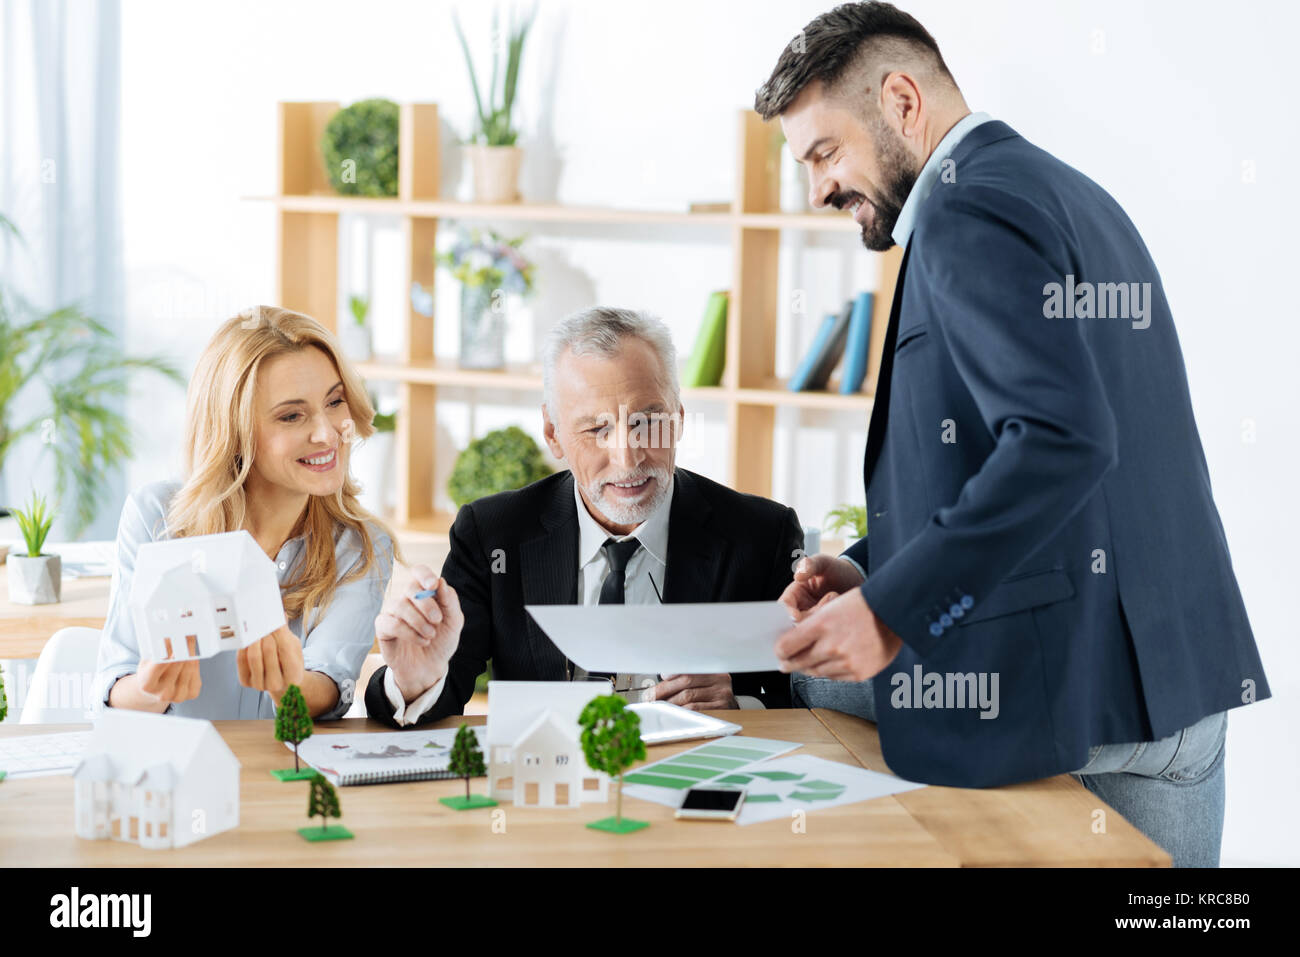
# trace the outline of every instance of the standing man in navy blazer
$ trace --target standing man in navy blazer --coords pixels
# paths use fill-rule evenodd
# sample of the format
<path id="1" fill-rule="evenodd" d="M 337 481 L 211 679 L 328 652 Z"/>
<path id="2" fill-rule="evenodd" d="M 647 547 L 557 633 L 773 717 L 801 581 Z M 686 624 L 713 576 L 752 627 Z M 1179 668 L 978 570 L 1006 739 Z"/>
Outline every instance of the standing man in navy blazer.
<path id="1" fill-rule="evenodd" d="M 977 788 L 1071 772 L 1165 849 L 1178 865 L 1217 865 L 1223 817 L 1226 710 L 1270 695 L 1213 499 L 1175 328 L 1157 270 L 1137 230 L 1113 198 L 1082 174 L 1027 142 L 1006 124 L 969 110 L 931 35 L 913 18 L 886 3 L 847 3 L 813 20 L 784 51 L 755 103 L 764 120 L 779 117 L 790 147 L 809 172 L 813 203 L 852 211 L 867 249 L 904 248 L 864 456 L 869 535 L 840 558 L 804 559 L 783 598 L 799 619 L 777 650 L 803 703 L 857 713 L 878 722 L 884 758 L 904 778 Z"/>

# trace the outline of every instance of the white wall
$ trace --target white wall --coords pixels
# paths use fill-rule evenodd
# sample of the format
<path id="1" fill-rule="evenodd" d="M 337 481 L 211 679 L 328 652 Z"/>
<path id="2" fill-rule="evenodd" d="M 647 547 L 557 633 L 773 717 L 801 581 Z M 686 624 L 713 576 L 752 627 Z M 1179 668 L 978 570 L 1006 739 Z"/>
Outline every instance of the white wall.
<path id="1" fill-rule="evenodd" d="M 1235 564 L 1275 696 L 1270 702 L 1232 712 L 1224 863 L 1300 863 L 1300 832 L 1289 809 L 1300 784 L 1298 647 L 1292 595 L 1300 566 L 1290 548 L 1300 529 L 1290 493 L 1300 460 L 1287 426 L 1296 400 L 1297 311 L 1289 291 L 1298 203 L 1288 167 L 1297 150 L 1291 40 L 1300 27 L 1297 8 L 1270 2 L 1169 3 L 929 0 L 906 6 L 934 33 L 972 108 L 986 110 L 1109 188 L 1135 221 L 1156 258 L 1178 323 L 1200 428 Z M 123 9 L 123 154 L 129 344 L 134 349 L 166 349 L 190 367 L 216 324 L 242 306 L 272 300 L 274 255 L 272 210 L 240 198 L 274 191 L 275 101 L 388 97 L 398 101 L 437 101 L 444 119 L 467 133 L 472 99 L 445 2 L 229 2 L 207 5 L 131 0 Z M 566 2 L 543 0 L 520 83 L 528 198 L 678 209 L 691 200 L 727 200 L 732 191 L 735 110 L 748 106 L 788 38 L 830 2 Z M 729 282 L 729 253 L 721 231 L 535 229 L 546 289 L 525 337 L 571 308 L 596 301 L 650 308 L 669 320 L 682 352 L 689 350 L 707 292 Z M 861 500 L 860 458 L 866 423 L 853 416 L 782 412 L 775 493 L 812 525 L 837 502 Z M 815 289 L 814 317 L 872 277 L 871 261 L 849 236 L 812 238 L 804 258 L 783 264 L 784 282 Z M 142 383 L 130 407 L 141 435 L 132 486 L 176 470 L 183 396 Z M 489 396 L 472 411 L 476 431 L 514 420 L 536 430 L 535 397 Z M 440 405 L 448 438 L 461 443 L 469 436 L 470 409 Z M 470 36 L 486 36 L 486 5 L 462 5 Z M 682 463 L 717 475 L 721 467 L 699 446 Z M 811 332 L 790 330 L 783 365 Z M 703 409 L 706 429 L 721 427 L 717 410 Z"/>

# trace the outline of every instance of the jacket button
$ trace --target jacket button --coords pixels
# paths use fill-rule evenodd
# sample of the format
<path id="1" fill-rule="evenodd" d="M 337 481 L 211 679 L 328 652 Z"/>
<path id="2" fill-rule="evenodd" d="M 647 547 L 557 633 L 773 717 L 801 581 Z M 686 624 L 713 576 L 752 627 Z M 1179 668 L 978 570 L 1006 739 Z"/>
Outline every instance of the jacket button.
<path id="1" fill-rule="evenodd" d="M 950 607 L 948 614 L 954 619 L 958 619 L 964 616 L 965 611 L 960 604 L 953 603 Z"/>
<path id="2" fill-rule="evenodd" d="M 951 616 L 946 613 L 940 616 L 939 622 L 944 629 L 945 629 L 953 625 L 953 620 Z"/>
<path id="3" fill-rule="evenodd" d="M 960 600 L 960 603 L 963 609 L 970 610 L 974 604 L 974 599 L 968 595 L 963 595 Z"/>
<path id="4" fill-rule="evenodd" d="M 929 631 L 933 636 L 938 637 L 942 635 L 944 628 L 939 622 L 932 622 L 929 627 Z"/>

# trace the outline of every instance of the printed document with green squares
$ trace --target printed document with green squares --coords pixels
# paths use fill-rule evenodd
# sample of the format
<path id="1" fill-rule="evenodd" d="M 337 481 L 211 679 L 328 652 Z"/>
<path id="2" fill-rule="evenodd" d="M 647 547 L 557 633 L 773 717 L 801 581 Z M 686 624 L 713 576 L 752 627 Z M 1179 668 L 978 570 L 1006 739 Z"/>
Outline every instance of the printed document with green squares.
<path id="1" fill-rule="evenodd" d="M 672 807 L 679 807 L 688 788 L 695 786 L 743 787 L 747 795 L 736 823 L 743 825 L 789 817 L 793 809 L 812 810 L 854 803 L 926 786 L 896 777 L 808 755 L 788 755 L 802 745 L 793 742 L 744 737 L 733 737 L 711 742 L 625 774 L 624 794 Z"/>

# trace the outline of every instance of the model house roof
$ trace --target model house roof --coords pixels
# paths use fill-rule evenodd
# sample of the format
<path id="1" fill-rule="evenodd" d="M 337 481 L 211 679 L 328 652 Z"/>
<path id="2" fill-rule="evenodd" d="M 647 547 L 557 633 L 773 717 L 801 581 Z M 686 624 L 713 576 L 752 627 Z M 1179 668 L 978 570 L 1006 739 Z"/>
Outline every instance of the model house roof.
<path id="1" fill-rule="evenodd" d="M 145 543 L 137 551 L 132 594 L 132 603 L 147 603 L 158 593 L 171 602 L 176 596 L 168 589 L 190 581 L 201 582 L 211 595 L 235 597 L 268 581 L 278 583 L 275 565 L 246 530 Z M 174 572 L 179 566 L 185 571 Z"/>
<path id="2" fill-rule="evenodd" d="M 105 710 L 95 726 L 84 756 L 74 772 L 76 779 L 111 780 L 163 790 L 171 789 L 201 753 L 204 761 L 218 760 L 223 752 L 236 767 L 238 762 L 212 724 L 205 720 L 110 708 Z"/>
<path id="3" fill-rule="evenodd" d="M 563 720 L 552 711 L 548 709 L 538 714 L 536 718 L 519 736 L 513 743 L 516 748 L 535 743 L 552 743 L 564 747 L 572 747 L 578 739 L 578 730 L 575 723 Z"/>
<path id="4" fill-rule="evenodd" d="M 579 733 L 577 722 L 582 710 L 589 701 L 603 693 L 607 686 L 595 682 L 527 681 L 490 681 L 488 687 L 489 702 L 486 741 L 489 745 L 513 745 L 547 711 L 552 712 L 559 721 L 572 723 L 572 736 L 576 741 Z"/>

